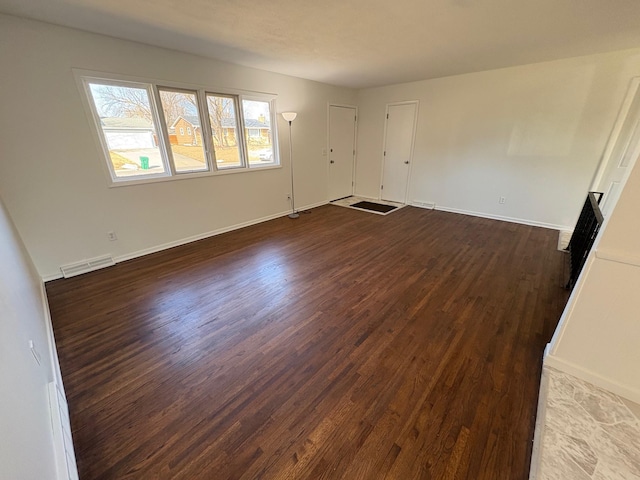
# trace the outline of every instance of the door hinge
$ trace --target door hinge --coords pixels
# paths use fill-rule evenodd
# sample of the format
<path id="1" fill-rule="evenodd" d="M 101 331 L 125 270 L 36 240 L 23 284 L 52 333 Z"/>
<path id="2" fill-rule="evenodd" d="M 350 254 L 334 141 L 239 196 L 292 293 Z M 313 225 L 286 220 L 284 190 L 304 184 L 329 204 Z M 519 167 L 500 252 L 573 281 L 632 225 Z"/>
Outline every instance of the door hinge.
<path id="1" fill-rule="evenodd" d="M 357 122 L 357 116 L 354 116 L 354 122 Z"/>
<path id="2" fill-rule="evenodd" d="M 381 190 L 384 188 L 382 184 L 380 188 L 381 188 Z"/>
<path id="3" fill-rule="evenodd" d="M 387 112 L 386 117 L 388 119 L 389 119 L 389 115 Z"/>
<path id="4" fill-rule="evenodd" d="M 386 151 L 384 151 L 383 154 L 383 156 L 386 156 Z"/>
<path id="5" fill-rule="evenodd" d="M 354 148 L 353 153 L 354 157 L 356 152 Z"/>

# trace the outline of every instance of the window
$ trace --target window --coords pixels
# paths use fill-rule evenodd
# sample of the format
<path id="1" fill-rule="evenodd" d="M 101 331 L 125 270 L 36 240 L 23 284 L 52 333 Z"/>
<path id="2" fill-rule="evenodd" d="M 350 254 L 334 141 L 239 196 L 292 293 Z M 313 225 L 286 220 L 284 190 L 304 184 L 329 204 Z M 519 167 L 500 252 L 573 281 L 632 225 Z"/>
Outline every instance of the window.
<path id="1" fill-rule="evenodd" d="M 273 164 L 277 162 L 272 139 L 271 123 L 272 113 L 270 102 L 259 100 L 247 99 L 243 99 L 242 106 L 246 132 L 246 141 L 248 148 L 248 159 L 250 167 Z"/>
<path id="2" fill-rule="evenodd" d="M 165 175 L 167 170 L 157 141 L 158 137 L 152 106 L 152 93 L 149 85 L 129 83 L 125 85 L 106 83 L 90 83 L 89 86 L 102 136 L 107 152 L 110 170 L 115 178 L 123 178 Z"/>
<path id="3" fill-rule="evenodd" d="M 227 171 L 245 171 L 258 167 L 279 166 L 277 148 L 274 144 L 272 127 L 274 115 L 273 99 L 261 95 L 248 98 L 244 95 L 184 88 L 175 86 L 86 76 L 82 78 L 111 177 L 114 184 L 135 181 L 150 181 L 162 177 L 192 176 Z"/>
<path id="4" fill-rule="evenodd" d="M 236 168 L 245 166 L 237 135 L 236 99 L 231 96 L 225 96 L 213 94 L 206 94 L 207 105 L 212 136 L 212 141 L 215 154 L 216 164 L 219 169 Z"/>
<path id="5" fill-rule="evenodd" d="M 159 91 L 165 123 L 170 129 L 180 122 L 187 122 L 193 125 L 198 125 L 200 116 L 197 101 L 197 92 L 193 91 L 160 88 Z M 173 164 L 176 172 L 181 173 L 187 172 L 208 171 L 209 169 L 202 138 L 192 137 L 191 127 L 187 127 L 187 137 L 183 136 L 184 127 L 180 127 L 181 136 L 173 141 L 169 137 L 169 144 L 171 151 Z"/>

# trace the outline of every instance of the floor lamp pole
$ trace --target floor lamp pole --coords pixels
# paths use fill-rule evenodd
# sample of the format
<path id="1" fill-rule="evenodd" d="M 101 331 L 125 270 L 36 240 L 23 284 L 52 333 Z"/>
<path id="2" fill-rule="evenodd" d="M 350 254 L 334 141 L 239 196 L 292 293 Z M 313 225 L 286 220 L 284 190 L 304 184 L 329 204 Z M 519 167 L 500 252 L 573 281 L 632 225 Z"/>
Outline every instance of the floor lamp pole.
<path id="1" fill-rule="evenodd" d="M 299 218 L 299 214 L 295 208 L 294 183 L 293 153 L 292 144 L 292 122 L 295 118 L 297 114 L 293 112 L 285 112 L 281 115 L 288 121 L 289 127 L 289 134 L 290 166 L 291 188 L 291 207 L 292 211 L 288 216 L 293 219 Z"/>

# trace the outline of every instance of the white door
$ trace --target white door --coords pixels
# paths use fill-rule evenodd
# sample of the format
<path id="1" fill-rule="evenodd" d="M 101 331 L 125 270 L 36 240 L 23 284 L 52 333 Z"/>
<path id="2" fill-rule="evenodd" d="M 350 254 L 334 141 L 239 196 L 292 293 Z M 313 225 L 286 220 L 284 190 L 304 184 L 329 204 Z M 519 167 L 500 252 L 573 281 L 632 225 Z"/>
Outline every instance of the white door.
<path id="1" fill-rule="evenodd" d="M 388 105 L 385 131 L 383 177 L 381 188 L 381 199 L 398 202 L 405 203 L 412 155 L 416 120 L 417 102 L 394 104 Z"/>
<path id="2" fill-rule="evenodd" d="M 330 105 L 329 110 L 329 201 L 353 195 L 353 177 L 355 150 L 356 107 L 347 107 Z"/>
<path id="3" fill-rule="evenodd" d="M 621 192 L 626 176 L 634 164 L 637 157 L 640 153 L 640 78 L 635 78 L 631 83 L 622 107 L 603 157 L 603 162 L 598 173 L 599 180 L 595 181 L 592 190 L 603 192 L 604 196 L 600 204 L 603 215 L 608 216 L 614 207 Z"/>

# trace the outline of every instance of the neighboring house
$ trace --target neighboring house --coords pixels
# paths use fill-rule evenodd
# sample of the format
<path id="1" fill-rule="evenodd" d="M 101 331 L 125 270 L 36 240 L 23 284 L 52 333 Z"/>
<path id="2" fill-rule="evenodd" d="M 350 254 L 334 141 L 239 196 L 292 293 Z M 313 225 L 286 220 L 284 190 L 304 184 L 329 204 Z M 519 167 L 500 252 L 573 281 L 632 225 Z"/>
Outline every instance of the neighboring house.
<path id="1" fill-rule="evenodd" d="M 104 117 L 100 119 L 107 144 L 109 150 L 118 150 L 136 148 L 152 148 L 157 146 L 157 141 L 154 130 L 153 123 L 149 120 L 137 117 Z"/>
<path id="2" fill-rule="evenodd" d="M 202 145 L 202 130 L 199 117 L 186 115 L 178 117 L 169 128 L 169 133 L 173 143 L 173 137 L 178 145 Z M 249 143 L 263 145 L 271 145 L 271 127 L 265 117 L 261 115 L 258 119 L 245 119 L 245 125 L 246 137 Z M 213 131 L 214 143 L 217 146 L 237 146 L 236 124 L 236 120 L 232 118 L 222 118 L 222 139 L 219 132 Z"/>
<path id="3" fill-rule="evenodd" d="M 248 142 L 263 145 L 271 145 L 271 130 L 270 126 L 266 121 L 265 117 L 261 115 L 258 119 L 246 119 L 245 122 L 246 137 Z"/>
<path id="4" fill-rule="evenodd" d="M 170 131 L 173 128 L 176 139 L 176 143 L 179 145 L 202 145 L 202 132 L 199 117 L 197 116 L 184 115 L 186 116 L 179 116 L 170 127 Z"/>

